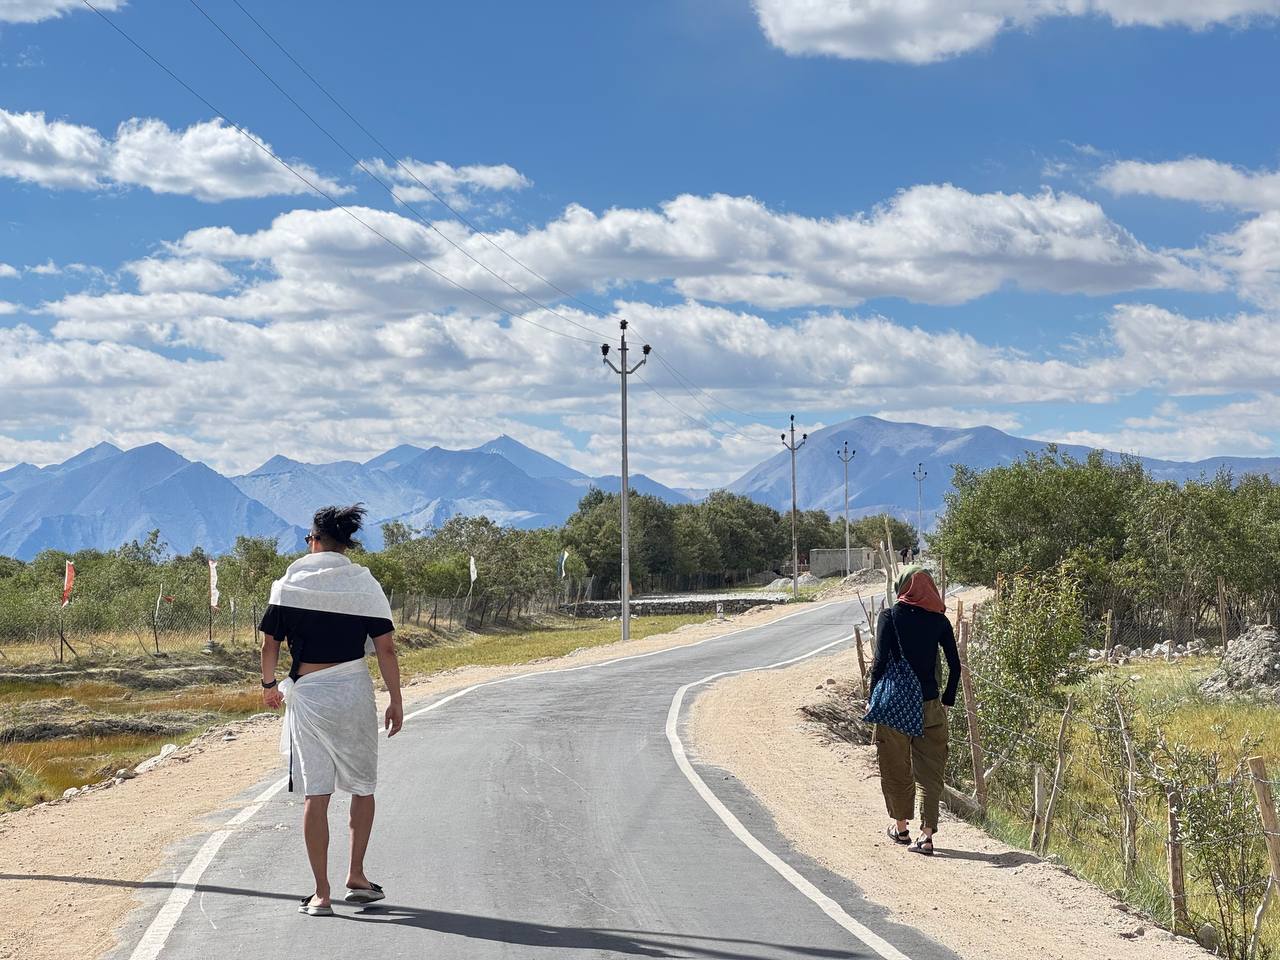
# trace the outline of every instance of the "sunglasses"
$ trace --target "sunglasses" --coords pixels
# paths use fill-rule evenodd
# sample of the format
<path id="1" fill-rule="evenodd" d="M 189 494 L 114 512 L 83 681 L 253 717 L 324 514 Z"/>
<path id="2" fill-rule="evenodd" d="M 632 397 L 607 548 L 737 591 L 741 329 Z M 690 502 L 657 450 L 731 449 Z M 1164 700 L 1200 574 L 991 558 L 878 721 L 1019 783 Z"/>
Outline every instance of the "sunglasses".
<path id="1" fill-rule="evenodd" d="M 308 533 L 304 539 L 308 546 L 319 539 L 318 535 Z"/>

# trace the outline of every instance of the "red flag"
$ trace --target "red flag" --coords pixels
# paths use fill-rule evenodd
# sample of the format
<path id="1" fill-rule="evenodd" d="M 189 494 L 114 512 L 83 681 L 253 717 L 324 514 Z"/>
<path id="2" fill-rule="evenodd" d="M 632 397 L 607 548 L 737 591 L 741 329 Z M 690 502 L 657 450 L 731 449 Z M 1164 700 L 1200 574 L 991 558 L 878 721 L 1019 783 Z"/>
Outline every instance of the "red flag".
<path id="1" fill-rule="evenodd" d="M 62 606 L 65 607 L 69 602 L 75 578 L 76 572 L 73 562 L 69 560 L 65 563 L 64 585 L 62 595 Z"/>

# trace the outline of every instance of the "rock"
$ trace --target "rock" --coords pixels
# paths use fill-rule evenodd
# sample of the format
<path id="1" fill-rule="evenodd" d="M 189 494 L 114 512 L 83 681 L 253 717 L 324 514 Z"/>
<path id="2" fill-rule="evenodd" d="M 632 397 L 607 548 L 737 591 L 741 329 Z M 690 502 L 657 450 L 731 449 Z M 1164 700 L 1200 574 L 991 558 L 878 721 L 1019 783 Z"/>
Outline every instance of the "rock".
<path id="1" fill-rule="evenodd" d="M 1096 660 L 1102 657 L 1102 651 L 1091 647 L 1088 651 L 1088 658 L 1091 660 Z"/>
<path id="2" fill-rule="evenodd" d="M 1233 640 L 1223 655 L 1217 670 L 1200 685 L 1201 692 L 1210 698 L 1225 699 L 1234 696 L 1249 696 L 1280 703 L 1280 636 L 1274 626 L 1254 625 Z"/>
<path id="3" fill-rule="evenodd" d="M 225 742 L 238 740 L 237 738 L 232 732 L 226 732 L 221 739 Z"/>
<path id="4" fill-rule="evenodd" d="M 138 775 L 134 771 L 128 768 L 120 768 L 115 775 L 116 779 L 121 780 L 126 780 L 135 778 Z"/>
<path id="5" fill-rule="evenodd" d="M 159 754 L 140 763 L 134 769 L 135 773 L 144 773 L 152 769 L 169 758 L 179 748 L 174 744 L 166 744 L 162 748 Z"/>
<path id="6" fill-rule="evenodd" d="M 75 796 L 80 792 L 80 788 L 72 787 L 64 791 L 63 796 L 62 794 L 63 799 L 69 799 Z"/>
<path id="7" fill-rule="evenodd" d="M 1207 950 L 1216 951 L 1220 941 L 1220 934 L 1216 927 L 1210 923 L 1206 923 L 1201 926 L 1197 932 L 1196 937 L 1197 942 Z"/>
<path id="8" fill-rule="evenodd" d="M 797 583 L 801 586 L 808 586 L 817 585 L 821 583 L 820 579 L 809 572 L 805 572 L 799 576 Z"/>
<path id="9" fill-rule="evenodd" d="M 834 678 L 827 678 L 824 683 L 829 686 L 835 685 L 836 681 Z"/>

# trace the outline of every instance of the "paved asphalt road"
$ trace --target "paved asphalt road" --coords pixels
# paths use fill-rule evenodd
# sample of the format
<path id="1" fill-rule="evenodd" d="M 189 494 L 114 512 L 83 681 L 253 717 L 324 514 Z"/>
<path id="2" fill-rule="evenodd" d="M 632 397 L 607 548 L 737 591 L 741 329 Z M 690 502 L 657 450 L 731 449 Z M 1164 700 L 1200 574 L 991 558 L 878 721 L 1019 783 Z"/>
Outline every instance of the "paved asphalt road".
<path id="1" fill-rule="evenodd" d="M 719 672 L 766 667 L 848 636 L 861 611 L 856 603 L 837 603 L 691 647 L 589 668 L 539 674 L 474 690 L 408 721 L 402 733 L 382 746 L 377 818 L 367 864 L 371 877 L 389 892 L 385 903 L 364 910 L 336 901 L 335 919 L 301 917 L 295 905 L 311 888 L 301 839 L 299 798 L 280 792 L 228 833 L 185 904 L 173 903 L 172 874 L 166 873 L 125 933 L 125 945 L 115 956 L 252 960 L 275 958 L 566 958 L 570 957 L 819 958 L 886 956 L 855 936 L 782 875 L 789 868 L 864 929 L 864 940 L 882 938 L 909 960 L 940 960 L 954 955 L 911 929 L 890 922 L 851 885 L 789 849 L 757 802 L 725 772 L 694 762 L 692 767 L 750 834 L 782 860 L 780 873 L 733 833 L 678 765 L 665 726 L 677 690 Z M 331 876 L 339 897 L 346 864 L 346 798 L 339 794 L 331 807 Z M 176 921 L 159 951 L 156 929 L 137 946 L 168 895 Z M 181 853 L 176 873 L 198 853 L 199 841 Z"/>

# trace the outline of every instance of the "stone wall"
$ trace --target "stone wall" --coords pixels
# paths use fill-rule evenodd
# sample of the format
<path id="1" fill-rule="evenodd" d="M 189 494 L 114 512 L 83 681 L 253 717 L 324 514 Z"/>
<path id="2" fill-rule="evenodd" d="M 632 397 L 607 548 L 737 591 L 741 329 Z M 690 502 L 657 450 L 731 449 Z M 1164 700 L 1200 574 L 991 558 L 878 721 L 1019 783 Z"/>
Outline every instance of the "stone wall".
<path id="1" fill-rule="evenodd" d="M 765 594 L 751 597 L 742 596 L 694 598 L 684 597 L 641 599 L 632 599 L 630 606 L 631 616 L 644 616 L 705 613 L 709 616 L 715 615 L 720 604 L 724 615 L 738 614 L 762 605 L 772 605 L 787 602 L 787 597 Z M 563 612 L 582 618 L 612 618 L 621 616 L 621 601 L 590 601 L 563 607 Z"/>

